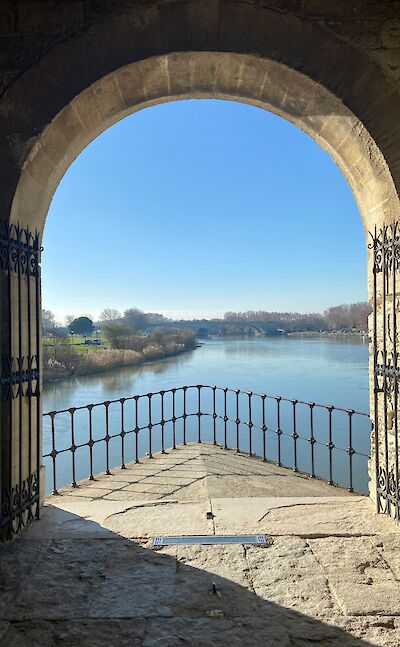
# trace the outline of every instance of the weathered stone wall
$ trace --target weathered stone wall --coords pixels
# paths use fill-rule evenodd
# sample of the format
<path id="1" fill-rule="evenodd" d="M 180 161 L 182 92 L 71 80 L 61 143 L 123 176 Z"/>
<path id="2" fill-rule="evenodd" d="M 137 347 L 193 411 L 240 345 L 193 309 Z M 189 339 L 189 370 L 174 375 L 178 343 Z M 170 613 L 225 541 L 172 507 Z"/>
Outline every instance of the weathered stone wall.
<path id="1" fill-rule="evenodd" d="M 400 2 L 372 0 L 226 0 L 113 0 L 105 3 L 97 0 L 2 0 L 0 8 L 0 217 L 43 229 L 48 207 L 60 178 L 81 150 L 99 133 L 123 117 L 146 106 L 175 99 L 215 97 L 243 101 L 275 112 L 303 129 L 331 154 L 347 179 L 355 195 L 366 230 L 399 219 L 400 144 Z M 369 288 L 372 292 L 371 256 L 369 260 Z"/>
<path id="2" fill-rule="evenodd" d="M 58 43 L 87 30 L 96 23 L 125 16 L 128 21 L 135 22 L 135 13 L 138 7 L 146 6 L 149 11 L 178 17 L 179 9 L 185 4 L 210 26 L 220 13 L 224 13 L 224 5 L 254 5 L 274 13 L 290 16 L 316 26 L 321 32 L 365 53 L 378 64 L 386 77 L 397 86 L 400 81 L 400 3 L 396 0 L 336 0 L 330 3 L 323 0 L 244 0 L 240 2 L 226 2 L 222 0 L 173 1 L 169 0 L 114 0 L 106 2 L 97 0 L 2 0 L 0 7 L 1 60 L 0 81 L 0 91 L 1 95 L 23 72 L 37 63 L 43 55 Z"/>

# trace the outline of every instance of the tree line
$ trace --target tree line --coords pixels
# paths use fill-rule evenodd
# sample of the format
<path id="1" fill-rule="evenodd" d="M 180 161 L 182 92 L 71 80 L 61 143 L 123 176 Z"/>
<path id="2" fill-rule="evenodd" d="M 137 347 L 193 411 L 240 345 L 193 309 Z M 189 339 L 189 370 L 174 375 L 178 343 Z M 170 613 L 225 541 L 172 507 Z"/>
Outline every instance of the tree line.
<path id="1" fill-rule="evenodd" d="M 307 313 L 305 314 L 293 312 L 263 311 L 264 310 L 239 312 L 226 312 L 223 319 L 228 322 L 273 322 L 279 327 L 290 332 L 295 331 L 338 331 L 342 330 L 349 331 L 353 330 L 368 331 L 368 317 L 372 310 L 371 306 L 366 302 L 357 302 L 359 303 L 345 304 L 334 306 L 327 309 L 322 313 Z"/>
<path id="2" fill-rule="evenodd" d="M 189 329 L 174 329 L 173 323 L 162 331 L 156 331 L 149 335 L 144 335 L 144 330 L 148 324 L 157 321 L 170 322 L 165 317 L 156 313 L 145 313 L 137 308 L 130 308 L 122 314 L 115 310 L 107 309 L 102 312 L 101 319 L 95 324 L 91 318 L 86 315 L 74 318 L 68 317 L 69 322 L 67 326 L 62 328 L 57 326 L 54 314 L 48 310 L 43 310 L 42 317 L 43 332 L 58 337 L 69 335 L 67 334 L 89 337 L 98 330 L 107 341 L 108 347 L 117 350 L 131 350 L 142 353 L 147 346 L 154 345 L 163 348 L 173 344 L 189 349 L 195 346 L 195 333 Z"/>
<path id="3" fill-rule="evenodd" d="M 253 310 L 242 312 L 236 312 L 230 311 L 225 313 L 223 319 L 215 319 L 211 321 L 238 322 L 252 322 L 275 323 L 277 327 L 288 332 L 305 331 L 348 331 L 355 330 L 368 331 L 368 317 L 372 310 L 367 301 L 349 304 L 342 304 L 328 308 L 322 313 L 305 313 Z M 128 337 L 138 335 L 150 324 L 168 324 L 172 331 L 174 321 L 158 313 L 146 313 L 141 309 L 134 307 L 121 312 L 112 308 L 107 308 L 102 311 L 98 321 L 94 322 L 90 315 L 75 317 L 73 315 L 67 316 L 67 326 L 61 326 L 57 323 L 55 315 L 49 310 L 42 310 L 42 318 L 43 332 L 55 336 L 66 336 L 71 333 L 79 335 L 88 336 L 98 329 L 107 334 L 108 338 L 119 339 L 121 344 L 126 345 Z"/>
<path id="4" fill-rule="evenodd" d="M 66 315 L 66 325 L 62 325 L 58 323 L 54 314 L 51 310 L 45 309 L 42 310 L 42 326 L 44 334 L 51 334 L 55 336 L 65 336 L 71 333 L 84 336 L 89 336 L 97 329 L 103 330 L 108 325 L 118 326 L 125 331 L 124 334 L 132 334 L 137 333 L 145 329 L 149 324 L 160 323 L 171 323 L 173 322 L 161 314 L 157 313 L 146 313 L 138 308 L 134 307 L 125 310 L 122 314 L 119 310 L 111 308 L 105 308 L 100 314 L 99 319 L 95 322 L 90 314 L 77 317 L 70 315 Z"/>

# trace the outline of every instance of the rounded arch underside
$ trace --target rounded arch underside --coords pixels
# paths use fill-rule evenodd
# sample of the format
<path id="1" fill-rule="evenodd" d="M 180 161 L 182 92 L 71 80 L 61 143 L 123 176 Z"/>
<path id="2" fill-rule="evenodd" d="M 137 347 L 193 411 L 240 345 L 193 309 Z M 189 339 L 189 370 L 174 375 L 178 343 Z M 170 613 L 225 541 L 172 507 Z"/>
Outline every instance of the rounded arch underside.
<path id="1" fill-rule="evenodd" d="M 358 118 L 332 93 L 303 74 L 281 63 L 254 55 L 216 52 L 177 52 L 166 55 L 156 56 L 124 66 L 98 80 L 79 94 L 60 111 L 37 139 L 24 162 L 11 209 L 11 221 L 26 224 L 42 233 L 50 203 L 61 178 L 77 156 L 95 137 L 121 119 L 146 107 L 169 101 L 192 98 L 214 98 L 240 101 L 268 110 L 290 121 L 308 134 L 330 154 L 345 176 L 355 196 L 366 230 L 396 218 L 399 212 L 397 193 L 389 170 L 382 153 Z"/>

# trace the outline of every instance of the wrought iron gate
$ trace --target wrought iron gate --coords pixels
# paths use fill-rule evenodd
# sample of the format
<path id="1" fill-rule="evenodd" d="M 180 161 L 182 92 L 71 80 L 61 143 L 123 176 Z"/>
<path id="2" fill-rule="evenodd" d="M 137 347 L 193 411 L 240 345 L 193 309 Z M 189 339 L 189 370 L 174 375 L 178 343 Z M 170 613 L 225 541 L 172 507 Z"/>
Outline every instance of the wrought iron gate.
<path id="1" fill-rule="evenodd" d="M 396 295 L 400 285 L 400 222 L 374 231 L 369 248 L 373 254 L 373 353 L 374 375 L 374 446 L 373 451 L 375 462 L 377 512 L 385 513 L 395 518 L 398 523 L 400 519 L 399 445 L 399 380 L 400 376 L 398 322 L 399 295 Z"/>
<path id="2" fill-rule="evenodd" d="M 1 357 L 0 440 L 0 498 L 1 502 L 0 525 L 0 539 L 6 539 L 18 532 L 34 518 L 39 516 L 40 466 L 41 460 L 40 431 L 41 425 L 40 378 L 40 336 L 41 314 L 40 283 L 40 249 L 38 233 L 34 234 L 27 228 L 0 222 L 0 336 Z"/>

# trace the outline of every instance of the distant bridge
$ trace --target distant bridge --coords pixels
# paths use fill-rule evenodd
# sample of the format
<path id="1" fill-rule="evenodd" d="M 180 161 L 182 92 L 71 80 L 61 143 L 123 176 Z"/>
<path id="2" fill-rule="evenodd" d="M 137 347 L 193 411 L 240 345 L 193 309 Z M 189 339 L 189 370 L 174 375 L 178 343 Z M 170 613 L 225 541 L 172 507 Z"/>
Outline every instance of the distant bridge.
<path id="1" fill-rule="evenodd" d="M 145 331 L 150 333 L 158 330 L 162 330 L 170 328 L 187 329 L 193 330 L 198 337 L 205 337 L 209 335 L 226 336 L 230 334 L 247 334 L 254 331 L 255 334 L 260 336 L 271 335 L 276 335 L 282 333 L 282 330 L 278 328 L 277 322 L 229 321 L 191 320 L 181 321 L 171 322 L 162 322 L 147 324 Z"/>

